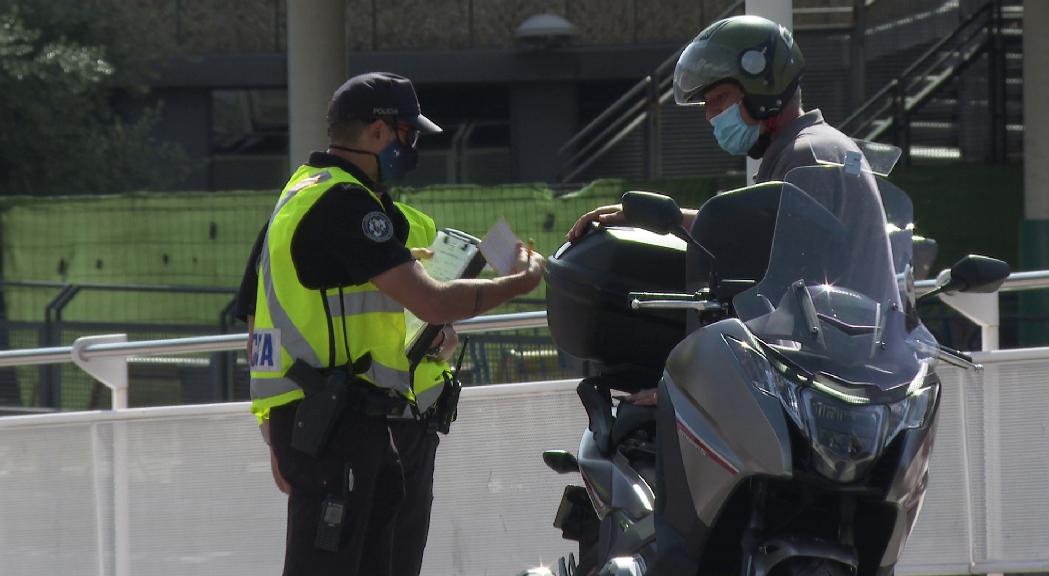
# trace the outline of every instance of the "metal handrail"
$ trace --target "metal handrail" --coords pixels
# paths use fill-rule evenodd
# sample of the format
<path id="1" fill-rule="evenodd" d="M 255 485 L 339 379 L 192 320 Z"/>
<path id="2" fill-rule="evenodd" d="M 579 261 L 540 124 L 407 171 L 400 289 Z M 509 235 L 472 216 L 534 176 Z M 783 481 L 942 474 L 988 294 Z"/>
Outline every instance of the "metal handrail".
<path id="1" fill-rule="evenodd" d="M 603 154 L 604 145 L 602 145 L 596 153 L 591 154 L 592 150 L 602 142 L 611 139 L 615 139 L 621 133 L 632 128 L 635 124 L 636 118 L 645 114 L 647 105 L 643 98 L 634 102 L 629 108 L 609 122 L 605 124 L 600 132 L 580 147 L 565 163 L 568 166 L 577 165 L 584 157 L 591 156 L 582 161 L 588 164 Z M 647 76 L 643 85 L 647 89 L 652 78 Z M 620 128 L 620 124 L 626 123 L 626 128 Z M 571 181 L 571 177 L 566 176 L 565 181 Z M 579 172 L 578 168 L 572 173 Z"/>
<path id="2" fill-rule="evenodd" d="M 88 345 L 79 351 L 79 357 L 84 360 L 97 358 L 236 351 L 244 348 L 247 338 L 247 333 L 113 343 L 101 343 Z M 483 316 L 454 323 L 457 332 L 465 334 L 547 327 L 547 311 L 533 311 Z M 58 347 L 10 350 L 0 351 L 0 367 L 64 363 L 70 361 L 74 346 L 62 346 Z M 1013 272 L 1004 282 L 998 291 L 1009 292 L 1037 289 L 1049 289 L 1049 270 Z M 923 294 L 932 290 L 936 285 L 935 279 L 915 282 L 916 293 Z"/>
<path id="3" fill-rule="evenodd" d="M 672 73 L 678 59 L 688 44 L 685 44 L 677 49 L 655 68 L 654 72 L 637 83 L 596 117 L 581 129 L 558 150 L 558 156 L 564 156 L 583 140 L 601 140 L 605 134 L 591 138 L 591 136 L 613 116 L 630 116 L 637 113 L 635 105 L 625 108 L 640 95 L 643 102 L 648 83 L 654 79 L 661 88 L 664 82 Z M 800 7 L 792 9 L 795 14 L 814 14 L 851 13 L 854 8 L 850 6 L 823 6 L 806 8 Z M 736 0 L 709 21 L 714 22 L 728 17 L 740 10 L 746 0 Z M 565 162 L 566 167 L 575 164 L 578 153 Z M 868 0 L 868 4 L 874 1 Z"/>
<path id="4" fill-rule="evenodd" d="M 892 94 L 898 86 L 904 83 L 920 68 L 927 65 L 929 61 L 949 43 L 953 41 L 966 30 L 979 18 L 985 16 L 991 9 L 993 2 L 989 2 L 972 14 L 950 34 L 938 41 L 913 62 L 900 74 L 877 92 L 839 124 L 840 129 L 849 133 L 854 133 L 866 128 L 873 120 L 869 120 L 852 128 L 852 124 L 862 117 L 869 108 L 887 96 Z M 973 35 L 964 40 L 963 44 L 973 41 Z"/>
<path id="5" fill-rule="evenodd" d="M 608 106 L 605 110 L 578 132 L 557 150 L 559 155 L 563 155 L 586 137 L 599 126 L 604 125 L 609 118 L 619 112 L 619 109 L 635 98 L 639 93 L 643 94 L 647 89 L 648 82 L 651 82 L 652 76 L 646 76 L 632 87 L 612 104 Z"/>
<path id="6" fill-rule="evenodd" d="M 247 333 L 218 335 L 113 343 L 103 343 L 88 345 L 79 351 L 79 357 L 84 360 L 118 357 L 219 352 L 243 350 L 247 340 Z M 546 311 L 537 311 L 483 316 L 461 321 L 454 324 L 457 332 L 464 334 L 546 327 Z M 74 350 L 73 346 L 51 347 L 0 351 L 0 367 L 27 365 L 59 364 L 70 361 Z"/>
<path id="7" fill-rule="evenodd" d="M 594 119 L 589 122 L 562 146 L 558 151 L 558 156 L 564 156 L 582 141 L 592 142 L 603 139 L 609 131 L 605 126 L 611 117 L 616 117 L 613 121 L 616 125 L 623 123 L 623 119 L 638 114 L 638 103 L 643 104 L 647 100 L 648 84 L 654 81 L 659 87 L 676 65 L 677 60 L 688 44 L 680 47 L 656 67 L 653 73 L 643 78 Z M 733 14 L 744 5 L 745 0 L 737 0 L 714 18 L 711 22 L 723 19 Z M 562 171 L 569 170 L 581 154 L 576 153 L 562 164 Z M 603 146 L 594 156 L 599 158 L 609 146 Z M 570 170 L 573 175 L 579 172 L 579 168 Z M 628 126 L 637 126 L 632 121 Z M 593 135 L 600 130 L 600 135 Z"/>
<path id="8" fill-rule="evenodd" d="M 647 119 L 648 111 L 643 111 L 632 120 L 632 121 L 622 128 L 613 136 L 602 145 L 597 151 L 590 155 L 563 178 L 564 182 L 571 182 L 624 138 L 630 134 L 640 124 Z"/>
<path id="9" fill-rule="evenodd" d="M 899 77 L 906 77 L 911 75 L 929 59 L 930 59 L 946 45 L 957 37 L 980 17 L 981 17 L 992 8 L 993 2 L 988 2 L 972 14 L 950 34 L 942 39 L 932 46 L 901 73 Z"/>

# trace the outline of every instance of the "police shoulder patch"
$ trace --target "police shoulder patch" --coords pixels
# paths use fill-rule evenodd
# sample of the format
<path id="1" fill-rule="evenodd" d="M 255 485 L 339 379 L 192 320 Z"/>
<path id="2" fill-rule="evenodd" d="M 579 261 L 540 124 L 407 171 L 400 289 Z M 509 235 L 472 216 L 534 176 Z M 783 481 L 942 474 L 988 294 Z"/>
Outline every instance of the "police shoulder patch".
<path id="1" fill-rule="evenodd" d="M 365 215 L 362 221 L 362 230 L 365 236 L 371 240 L 377 242 L 384 242 L 389 240 L 393 235 L 393 225 L 390 219 L 385 213 L 378 211 L 374 211 Z"/>

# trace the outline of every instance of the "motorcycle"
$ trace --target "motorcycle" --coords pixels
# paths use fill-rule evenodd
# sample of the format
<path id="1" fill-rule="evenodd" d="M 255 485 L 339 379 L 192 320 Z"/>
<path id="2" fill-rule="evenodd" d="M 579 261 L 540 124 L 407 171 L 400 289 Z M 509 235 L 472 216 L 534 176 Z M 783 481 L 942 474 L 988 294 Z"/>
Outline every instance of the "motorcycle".
<path id="1" fill-rule="evenodd" d="M 919 297 L 914 288 L 913 209 L 907 195 L 885 179 L 900 151 L 889 146 L 860 142 L 862 153 L 848 152 L 838 161 L 794 169 L 783 182 L 765 183 L 718 195 L 703 205 L 690 232 L 681 225 L 681 211 L 670 197 L 631 191 L 622 198 L 628 227 L 597 228 L 573 244 L 566 244 L 548 260 L 548 319 L 555 342 L 567 353 L 599 363 L 599 374 L 582 380 L 577 391 L 589 418 L 576 455 L 558 449 L 543 453 L 545 464 L 559 473 L 580 473 L 584 486 L 567 485 L 553 524 L 580 549 L 559 561 L 559 575 L 736 574 L 743 576 L 884 576 L 892 574 L 920 510 L 927 483 L 941 390 L 937 362 L 977 369 L 968 355 L 938 344 L 918 317 L 918 303 L 941 292 L 995 292 L 1010 272 L 1005 261 L 970 255 L 939 276 L 935 289 Z M 613 397 L 612 390 L 631 392 L 656 385 L 657 406 L 638 406 Z"/>

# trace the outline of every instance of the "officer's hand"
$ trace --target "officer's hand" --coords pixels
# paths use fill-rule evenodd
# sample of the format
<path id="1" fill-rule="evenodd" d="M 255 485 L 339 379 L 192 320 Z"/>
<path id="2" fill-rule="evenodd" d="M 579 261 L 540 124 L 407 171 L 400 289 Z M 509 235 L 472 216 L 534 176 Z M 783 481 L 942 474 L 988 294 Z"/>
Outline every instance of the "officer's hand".
<path id="1" fill-rule="evenodd" d="M 459 339 L 457 333 L 451 325 L 445 325 L 435 337 L 430 347 L 435 349 L 439 348 L 439 350 L 432 358 L 439 361 L 447 362 L 452 358 L 459 343 Z"/>
<path id="2" fill-rule="evenodd" d="M 599 207 L 582 215 L 567 233 L 565 237 L 565 241 L 574 241 L 582 237 L 589 227 L 591 222 L 597 222 L 604 225 L 614 225 L 625 224 L 625 220 L 621 203 L 614 205 L 608 205 Z"/>
<path id="3" fill-rule="evenodd" d="M 433 252 L 427 248 L 410 248 L 411 256 L 417 260 L 428 260 L 433 258 Z"/>
<path id="4" fill-rule="evenodd" d="M 540 253 L 529 249 L 522 243 L 518 241 L 517 250 L 518 248 L 517 257 L 511 273 L 522 274 L 524 282 L 521 293 L 527 293 L 534 289 L 539 283 L 542 278 L 545 264 L 545 260 Z"/>
<path id="5" fill-rule="evenodd" d="M 516 274 L 527 271 L 530 263 L 530 258 L 531 252 L 523 242 L 517 241 L 516 248 L 515 261 L 513 266 L 511 269 L 511 274 Z"/>

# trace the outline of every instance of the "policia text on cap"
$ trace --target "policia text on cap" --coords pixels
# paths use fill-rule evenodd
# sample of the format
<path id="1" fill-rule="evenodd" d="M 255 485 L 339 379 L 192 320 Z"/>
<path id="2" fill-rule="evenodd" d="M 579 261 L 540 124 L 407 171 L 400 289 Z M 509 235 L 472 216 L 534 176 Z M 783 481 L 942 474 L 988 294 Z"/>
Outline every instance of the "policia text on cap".
<path id="1" fill-rule="evenodd" d="M 412 367 L 404 353 L 406 308 L 428 323 L 449 323 L 479 314 L 536 287 L 542 275 L 542 258 L 520 245 L 512 274 L 494 279 L 440 282 L 428 276 L 409 249 L 429 246 L 437 232 L 431 218 L 389 198 L 382 186 L 415 167 L 417 136 L 442 130 L 422 114 L 410 80 L 393 74 L 373 73 L 351 78 L 334 93 L 328 112 L 330 143 L 326 153 L 315 153 L 292 175 L 279 198 L 249 263 L 245 285 L 258 276 L 250 350 L 252 407 L 272 448 L 279 482 L 286 482 L 289 497 L 284 575 L 391 575 L 393 553 L 412 560 L 396 573 L 418 572 L 426 537 L 436 437 L 425 422 L 450 406 L 445 391 L 456 390 L 445 362 L 456 340 L 449 327 L 436 339 L 433 354 Z M 403 417 L 424 422 L 406 437 L 416 444 L 407 449 L 392 442 L 390 422 Z M 424 510 L 400 509 L 404 501 Z M 433 435 L 433 443 L 423 442 L 425 434 Z M 403 526 L 398 517 L 412 520 Z"/>

